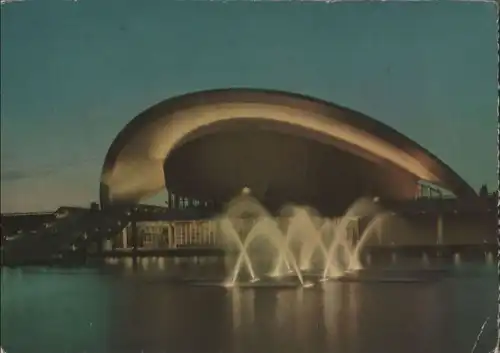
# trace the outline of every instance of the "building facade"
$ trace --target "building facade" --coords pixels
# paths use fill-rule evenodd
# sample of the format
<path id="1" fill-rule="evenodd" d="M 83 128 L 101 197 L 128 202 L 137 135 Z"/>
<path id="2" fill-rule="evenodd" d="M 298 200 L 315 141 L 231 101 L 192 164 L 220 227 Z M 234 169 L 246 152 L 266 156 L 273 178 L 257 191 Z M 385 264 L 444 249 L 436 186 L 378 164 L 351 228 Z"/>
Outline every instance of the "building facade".
<path id="1" fill-rule="evenodd" d="M 216 229 L 216 222 L 212 220 L 177 220 L 173 221 L 139 221 L 136 223 L 137 235 L 137 249 L 175 249 L 189 247 L 217 247 L 220 241 Z M 117 249 L 131 249 L 133 246 L 133 233 L 132 224 L 128 224 L 121 233 L 105 245 L 106 250 Z"/>

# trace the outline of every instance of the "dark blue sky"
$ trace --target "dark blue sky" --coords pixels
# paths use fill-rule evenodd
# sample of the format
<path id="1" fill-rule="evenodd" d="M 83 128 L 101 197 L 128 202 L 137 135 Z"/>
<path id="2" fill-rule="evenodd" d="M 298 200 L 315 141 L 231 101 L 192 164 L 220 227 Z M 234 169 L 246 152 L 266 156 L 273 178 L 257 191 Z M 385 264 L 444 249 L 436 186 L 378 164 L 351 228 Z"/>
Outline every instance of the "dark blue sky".
<path id="1" fill-rule="evenodd" d="M 235 86 L 278 89 L 315 96 L 363 112 L 393 127 L 421 144 L 446 162 L 476 188 L 486 182 L 491 189 L 496 188 L 496 112 L 497 98 L 496 9 L 493 3 L 480 2 L 300 3 L 245 3 L 108 0 L 82 0 L 75 2 L 40 0 L 1 5 L 1 110 L 2 118 L 1 163 L 1 211 L 25 211 L 57 208 L 60 204 L 83 205 L 97 199 L 100 170 L 107 148 L 120 129 L 139 112 L 163 99 L 190 91 Z"/>

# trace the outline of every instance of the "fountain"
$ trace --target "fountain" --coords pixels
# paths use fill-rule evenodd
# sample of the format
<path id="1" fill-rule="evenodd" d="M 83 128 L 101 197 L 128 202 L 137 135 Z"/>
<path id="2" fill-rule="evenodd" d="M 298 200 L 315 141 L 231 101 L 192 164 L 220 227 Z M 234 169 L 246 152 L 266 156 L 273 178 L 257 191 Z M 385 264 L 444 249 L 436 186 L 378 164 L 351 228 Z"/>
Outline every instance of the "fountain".
<path id="1" fill-rule="evenodd" d="M 233 227 L 229 226 L 230 222 L 227 218 L 221 221 L 221 230 L 230 236 L 239 246 L 240 252 L 233 270 L 232 276 L 229 282 L 229 286 L 234 286 L 238 278 L 244 261 L 251 277 L 251 282 L 256 282 L 260 279 L 257 278 L 248 254 L 248 248 L 251 243 L 260 236 L 269 241 L 274 246 L 278 253 L 278 258 L 283 258 L 290 259 L 291 265 L 300 283 L 303 285 L 304 283 L 302 275 L 297 265 L 295 258 L 286 244 L 286 240 L 282 235 L 275 221 L 269 217 L 261 217 L 255 224 L 242 242 L 238 234 Z"/>
<path id="2" fill-rule="evenodd" d="M 250 275 L 252 281 L 254 282 L 258 280 L 253 269 L 252 264 L 249 257 L 247 253 L 247 249 L 248 245 L 252 239 L 252 237 L 248 236 L 246 238 L 243 242 L 229 219 L 222 219 L 220 222 L 220 227 L 222 234 L 226 235 L 226 237 L 232 240 L 237 245 L 240 252 L 233 271 L 233 278 L 230 282 L 232 285 L 235 282 L 241 269 L 242 262 L 244 262 Z"/>
<path id="3" fill-rule="evenodd" d="M 328 224 L 328 221 L 325 221 L 319 230 L 314 223 L 309 211 L 303 207 L 292 206 L 291 209 L 291 214 L 288 221 L 288 226 L 284 238 L 284 247 L 290 248 L 295 240 L 299 246 L 299 265 L 300 271 L 307 271 L 311 270 L 312 264 L 312 258 L 316 250 L 320 248 L 323 259 L 326 259 L 327 251 L 323 240 L 324 230 Z M 280 277 L 284 275 L 283 270 L 284 265 L 290 271 L 289 264 L 290 260 L 294 261 L 294 256 L 288 252 L 282 252 L 278 259 L 274 270 L 271 275 L 275 277 Z M 282 211 L 282 214 L 286 212 Z"/>
<path id="4" fill-rule="evenodd" d="M 351 271 L 361 270 L 363 267 L 360 260 L 360 254 L 363 247 L 373 234 L 381 235 L 373 231 L 375 229 L 380 229 L 380 226 L 382 223 L 389 215 L 388 213 L 381 213 L 373 217 L 361 236 L 350 255 L 350 260 L 348 270 Z"/>
<path id="5" fill-rule="evenodd" d="M 352 233 L 348 232 L 350 223 L 359 221 L 360 218 L 373 216 L 377 216 L 378 209 L 374 203 L 366 199 L 360 199 L 353 204 L 347 211 L 345 215 L 341 218 L 339 223 L 335 228 L 334 232 L 335 236 L 330 245 L 327 255 L 327 260 L 324 268 L 323 277 L 323 281 L 330 277 L 341 277 L 346 271 L 358 269 L 362 268 L 359 258 L 359 254 L 362 247 L 373 233 L 374 225 L 378 224 L 379 220 L 373 220 L 371 226 L 366 229 L 359 241 L 359 246 L 357 250 L 354 246 L 354 239 L 352 239 Z"/>
<path id="6" fill-rule="evenodd" d="M 295 283 L 303 287 L 312 287 L 313 283 L 304 279 L 314 275 L 313 267 L 319 263 L 321 267 L 319 276 L 323 281 L 348 275 L 363 269 L 360 258 L 362 249 L 374 235 L 380 236 L 382 223 L 387 219 L 389 213 L 380 213 L 376 204 L 368 199 L 360 199 L 349 208 L 343 217 L 331 219 L 320 217 L 309 208 L 298 206 L 286 206 L 277 218 L 272 217 L 260 203 L 250 195 L 250 191 L 245 187 L 245 191 L 230 202 L 226 211 L 219 219 L 219 229 L 224 236 L 226 246 L 231 247 L 237 252 L 236 261 L 224 285 L 231 288 L 236 285 L 257 286 L 288 283 Z M 267 254 L 271 254 L 271 268 L 264 271 L 254 266 Z M 359 222 L 361 218 L 370 220 L 363 232 L 359 235 Z M 243 268 L 247 273 L 250 279 L 245 282 L 241 275 Z M 261 246 L 258 251 L 250 250 L 256 245 Z M 315 254 L 318 261 L 314 262 Z"/>

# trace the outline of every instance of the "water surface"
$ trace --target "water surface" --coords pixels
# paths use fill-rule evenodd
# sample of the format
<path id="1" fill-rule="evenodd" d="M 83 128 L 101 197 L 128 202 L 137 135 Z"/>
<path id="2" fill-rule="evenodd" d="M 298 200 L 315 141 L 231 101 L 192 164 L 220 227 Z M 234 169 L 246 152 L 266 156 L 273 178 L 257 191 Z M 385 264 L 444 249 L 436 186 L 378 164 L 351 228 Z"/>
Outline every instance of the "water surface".
<path id="1" fill-rule="evenodd" d="M 447 265 L 453 270 L 439 281 L 408 283 L 326 283 L 310 289 L 227 289 L 220 287 L 197 287 L 175 284 L 168 280 L 166 275 L 186 265 L 173 263 L 169 260 L 156 259 L 144 262 L 135 270 L 119 264 L 102 268 L 68 269 L 27 268 L 23 269 L 2 269 L 1 322 L 1 346 L 9 352 L 30 353 L 34 352 L 69 353 L 91 352 L 114 353 L 142 352 L 203 353 L 237 352 L 260 353 L 296 352 L 313 353 L 331 352 L 348 353 L 425 353 L 470 352 L 478 332 L 487 315 L 491 317 L 476 352 L 491 350 L 495 341 L 496 292 L 497 288 L 495 266 L 482 264 Z M 198 265 L 198 274 L 204 271 L 208 275 L 213 269 L 206 265 Z"/>

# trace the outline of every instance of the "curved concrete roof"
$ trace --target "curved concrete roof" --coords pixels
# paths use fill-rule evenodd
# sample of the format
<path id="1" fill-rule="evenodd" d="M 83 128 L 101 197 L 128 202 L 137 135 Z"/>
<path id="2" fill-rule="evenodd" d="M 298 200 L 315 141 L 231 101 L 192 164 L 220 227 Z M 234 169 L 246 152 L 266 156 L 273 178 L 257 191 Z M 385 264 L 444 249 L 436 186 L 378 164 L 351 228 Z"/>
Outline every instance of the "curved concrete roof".
<path id="1" fill-rule="evenodd" d="M 168 99 L 144 111 L 127 124 L 114 140 L 106 156 L 101 177 L 101 201 L 103 205 L 126 202 L 136 202 L 152 196 L 165 188 L 164 162 L 172 152 L 188 142 L 248 120 L 258 121 L 272 129 L 277 129 L 334 146 L 368 160 L 389 164 L 422 180 L 430 182 L 451 191 L 458 197 L 476 197 L 475 191 L 447 165 L 415 142 L 387 126 L 365 115 L 325 101 L 301 95 L 286 92 L 255 89 L 234 88 L 196 92 Z"/>

